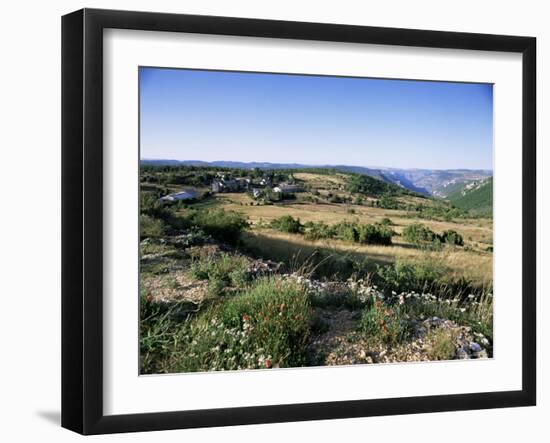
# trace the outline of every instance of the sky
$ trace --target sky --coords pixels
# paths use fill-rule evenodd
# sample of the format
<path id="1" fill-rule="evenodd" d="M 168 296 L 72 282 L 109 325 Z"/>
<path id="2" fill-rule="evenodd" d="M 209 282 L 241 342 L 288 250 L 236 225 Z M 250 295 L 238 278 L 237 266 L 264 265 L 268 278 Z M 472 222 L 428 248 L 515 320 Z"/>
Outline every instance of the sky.
<path id="1" fill-rule="evenodd" d="M 349 165 L 379 167 L 444 169 L 492 169 L 493 129 L 493 90 L 491 84 L 481 84 L 362 78 L 193 70 L 140 67 L 140 159 L 159 159 L 291 163 L 314 165 Z"/>

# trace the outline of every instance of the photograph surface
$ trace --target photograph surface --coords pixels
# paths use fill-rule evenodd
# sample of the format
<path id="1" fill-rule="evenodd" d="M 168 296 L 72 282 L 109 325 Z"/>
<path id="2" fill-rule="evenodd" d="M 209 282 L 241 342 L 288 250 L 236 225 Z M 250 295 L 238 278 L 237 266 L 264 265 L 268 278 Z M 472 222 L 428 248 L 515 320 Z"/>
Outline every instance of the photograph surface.
<path id="1" fill-rule="evenodd" d="M 155 374 L 367 364 L 424 362 L 459 359 L 478 360 L 493 357 L 493 84 L 292 74 L 139 67 L 140 232 L 140 374 Z"/>

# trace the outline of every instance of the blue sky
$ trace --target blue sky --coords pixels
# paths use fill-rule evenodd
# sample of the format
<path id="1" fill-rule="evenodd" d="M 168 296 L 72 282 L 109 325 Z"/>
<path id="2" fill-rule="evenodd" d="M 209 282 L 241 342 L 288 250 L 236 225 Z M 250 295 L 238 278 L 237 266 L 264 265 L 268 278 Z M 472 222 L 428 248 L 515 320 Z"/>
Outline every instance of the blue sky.
<path id="1" fill-rule="evenodd" d="M 493 85 L 477 84 L 253 73 L 152 68 L 141 67 L 140 72 L 140 142 L 142 159 L 217 160 L 317 164 L 339 164 L 383 167 L 449 169 L 459 168 L 492 169 L 493 121 Z"/>

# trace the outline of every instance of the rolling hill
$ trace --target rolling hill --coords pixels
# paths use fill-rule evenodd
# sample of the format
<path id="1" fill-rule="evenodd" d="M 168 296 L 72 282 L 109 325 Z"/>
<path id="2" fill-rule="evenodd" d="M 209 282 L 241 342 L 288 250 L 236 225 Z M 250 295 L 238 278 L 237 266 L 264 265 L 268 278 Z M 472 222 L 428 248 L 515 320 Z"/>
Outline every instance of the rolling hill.
<path id="1" fill-rule="evenodd" d="M 454 206 L 467 211 L 473 215 L 492 216 L 493 198 L 493 178 L 490 177 L 484 180 L 470 183 L 458 190 L 454 191 L 446 197 Z"/>
<path id="2" fill-rule="evenodd" d="M 462 169 L 446 170 L 424 169 L 406 169 L 375 167 L 368 167 L 348 165 L 318 165 L 291 163 L 219 161 L 210 162 L 194 160 L 146 159 L 142 159 L 141 164 L 146 165 L 169 166 L 205 166 L 227 167 L 245 169 L 253 168 L 264 169 L 312 169 L 325 168 L 338 170 L 344 172 L 360 174 L 372 177 L 422 195 L 444 198 L 461 189 L 466 185 L 483 180 L 492 175 L 492 170 L 476 170 Z"/>

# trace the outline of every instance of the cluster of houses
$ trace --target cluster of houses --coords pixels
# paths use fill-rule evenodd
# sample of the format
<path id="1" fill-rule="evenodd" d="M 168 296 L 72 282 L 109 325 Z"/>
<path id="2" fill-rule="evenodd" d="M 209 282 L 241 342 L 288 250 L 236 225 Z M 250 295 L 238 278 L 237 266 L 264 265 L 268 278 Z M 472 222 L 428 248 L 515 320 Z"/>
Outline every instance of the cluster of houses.
<path id="1" fill-rule="evenodd" d="M 212 193 L 235 192 L 250 192 L 254 198 L 258 198 L 265 194 L 265 190 L 269 190 L 273 193 L 280 193 L 280 195 L 297 193 L 305 191 L 302 187 L 296 184 L 282 182 L 274 185 L 271 177 L 265 176 L 258 180 L 253 180 L 247 177 L 245 178 L 228 178 L 223 175 L 212 181 Z"/>
<path id="2" fill-rule="evenodd" d="M 268 190 L 273 194 L 278 194 L 281 199 L 285 195 L 298 193 L 305 191 L 302 187 L 294 183 L 282 182 L 274 184 L 272 178 L 266 175 L 260 179 L 252 179 L 247 177 L 233 178 L 221 174 L 212 181 L 211 188 L 211 193 L 230 193 L 249 192 L 256 199 L 266 195 Z M 190 201 L 200 198 L 196 190 L 187 189 L 179 192 L 173 193 L 162 197 L 158 200 L 167 203 L 179 201 Z"/>

